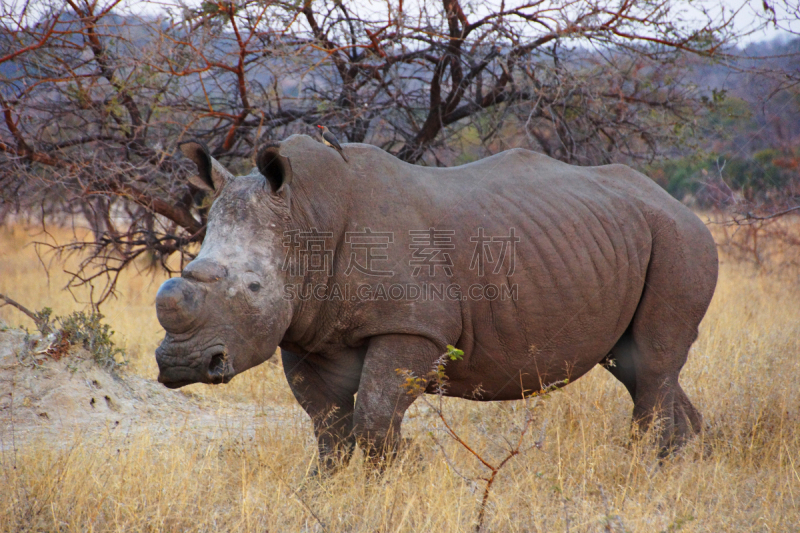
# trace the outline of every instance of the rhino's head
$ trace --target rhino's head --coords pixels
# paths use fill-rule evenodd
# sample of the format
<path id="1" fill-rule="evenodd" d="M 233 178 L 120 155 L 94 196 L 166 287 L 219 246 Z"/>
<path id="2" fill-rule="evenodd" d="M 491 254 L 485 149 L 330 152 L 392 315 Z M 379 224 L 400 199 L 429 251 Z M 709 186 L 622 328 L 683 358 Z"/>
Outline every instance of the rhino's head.
<path id="1" fill-rule="evenodd" d="M 184 268 L 181 277 L 168 280 L 160 288 L 156 297 L 157 317 L 167 333 L 156 353 L 159 370 L 159 381 L 172 389 L 192 383 L 222 383 L 230 381 L 235 375 L 267 360 L 276 349 L 292 319 L 291 302 L 283 298 L 284 273 L 282 268 L 283 254 L 282 236 L 289 218 L 290 186 L 292 172 L 289 160 L 281 155 L 278 146 L 270 146 L 262 150 L 257 159 L 258 171 L 246 176 L 234 177 L 197 142 L 181 144 L 182 152 L 197 164 L 201 186 L 212 189 L 215 199 L 210 210 L 206 235 L 200 254 Z"/>

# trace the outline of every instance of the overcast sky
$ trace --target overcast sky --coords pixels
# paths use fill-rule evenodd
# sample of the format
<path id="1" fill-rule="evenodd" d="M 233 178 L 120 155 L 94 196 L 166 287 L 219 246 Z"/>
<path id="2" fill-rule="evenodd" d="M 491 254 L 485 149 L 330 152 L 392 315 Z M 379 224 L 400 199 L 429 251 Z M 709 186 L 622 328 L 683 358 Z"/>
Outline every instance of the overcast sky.
<path id="1" fill-rule="evenodd" d="M 767 0 L 768 4 L 775 9 L 776 15 L 780 29 L 771 24 L 766 28 L 753 34 L 747 41 L 755 41 L 771 39 L 780 35 L 792 36 L 784 30 L 788 29 L 796 35 L 800 35 L 800 0 Z M 736 19 L 737 29 L 746 29 L 761 17 L 765 13 L 763 0 L 722 0 L 722 4 L 729 9 L 743 9 Z"/>
<path id="2" fill-rule="evenodd" d="M 681 5 L 690 12 L 702 5 L 712 10 L 741 11 L 735 19 L 735 27 L 738 32 L 744 32 L 752 30 L 763 20 L 765 2 L 775 9 L 778 27 L 771 24 L 767 27 L 757 31 L 743 40 L 742 45 L 751 42 L 772 39 L 780 35 L 791 36 L 786 30 L 793 32 L 795 36 L 800 34 L 800 0 L 672 0 L 673 6 L 679 9 Z M 175 0 L 157 0 L 145 3 L 135 0 L 124 0 L 122 4 L 135 13 L 145 13 L 154 14 L 169 7 L 179 8 L 179 2 Z M 183 5 L 196 6 L 201 4 L 203 0 L 183 0 Z M 381 5 L 385 5 L 386 0 L 359 0 L 365 3 L 377 3 Z M 407 1 L 406 5 L 424 2 L 425 0 Z M 523 1 L 507 1 L 507 7 Z M 480 5 L 480 2 L 472 2 L 466 0 L 465 4 L 470 3 Z M 438 4 L 441 0 L 426 0 Z M 348 4 L 356 3 L 351 0 Z M 397 2 L 392 0 L 393 5 Z"/>

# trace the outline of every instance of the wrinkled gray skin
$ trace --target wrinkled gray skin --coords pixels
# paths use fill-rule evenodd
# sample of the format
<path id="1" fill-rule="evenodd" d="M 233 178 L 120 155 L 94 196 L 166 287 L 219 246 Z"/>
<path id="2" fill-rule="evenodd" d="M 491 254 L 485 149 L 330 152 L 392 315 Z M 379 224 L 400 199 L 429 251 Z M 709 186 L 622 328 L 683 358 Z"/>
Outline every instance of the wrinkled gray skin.
<path id="1" fill-rule="evenodd" d="M 269 359 L 279 345 L 286 375 L 294 395 L 313 420 L 324 465 L 348 458 L 357 441 L 373 456 L 397 449 L 403 415 L 414 399 L 402 388 L 398 368 L 424 377 L 449 343 L 465 351 L 463 360 L 447 363 L 448 395 L 481 400 L 511 400 L 564 379 L 573 381 L 600 363 L 622 382 L 634 399 L 633 421 L 643 429 L 659 417 L 663 450 L 677 447 L 701 427 L 701 417 L 677 382 L 715 288 L 718 266 L 715 244 L 704 223 L 645 176 L 625 166 L 574 167 L 526 150 L 511 150 L 468 165 L 444 169 L 409 165 L 370 145 L 345 144 L 348 164 L 333 150 L 307 136 L 295 135 L 260 152 L 255 173 L 234 178 L 197 143 L 183 144 L 182 151 L 197 163 L 201 180 L 216 193 L 202 250 L 178 278 L 164 282 L 156 298 L 158 318 L 167 333 L 156 354 L 162 383 L 171 388 L 197 382 L 220 383 Z M 328 285 L 456 283 L 465 289 L 475 283 L 519 286 L 516 300 L 446 299 L 407 301 L 284 298 L 284 284 L 301 283 Z M 332 273 L 307 270 L 301 278 L 284 269 L 284 231 L 315 229 L 334 233 L 326 245 L 334 251 Z M 409 230 L 453 230 L 452 276 L 437 268 L 432 277 L 425 267 L 415 278 L 412 274 Z M 370 277 L 357 271 L 344 275 L 352 250 L 345 242 L 345 231 L 393 231 L 394 239 L 375 269 L 395 271 L 391 279 Z M 479 227 L 489 236 L 506 236 L 513 227 L 518 237 L 513 275 L 487 267 L 482 277 L 470 265 Z"/>

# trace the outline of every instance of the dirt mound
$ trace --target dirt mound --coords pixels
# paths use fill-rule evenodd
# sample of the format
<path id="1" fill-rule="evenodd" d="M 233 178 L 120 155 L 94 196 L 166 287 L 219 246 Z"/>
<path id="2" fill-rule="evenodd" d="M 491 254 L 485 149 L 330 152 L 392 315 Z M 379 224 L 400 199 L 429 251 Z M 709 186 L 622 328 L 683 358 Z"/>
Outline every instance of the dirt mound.
<path id="1" fill-rule="evenodd" d="M 45 353 L 46 340 L 40 340 L 32 349 L 24 331 L 8 329 L 0 332 L 0 449 L 38 438 L 55 439 L 76 433 L 133 433 L 144 430 L 156 438 L 167 438 L 174 432 L 189 428 L 206 432 L 210 438 L 219 428 L 222 421 L 229 428 L 233 423 L 251 433 L 255 407 L 247 404 L 221 404 L 198 397 L 167 389 L 153 379 L 114 373 L 100 368 L 85 349 L 73 347 L 57 360 Z M 281 417 L 277 406 L 273 415 Z M 265 414 L 271 413 L 258 413 L 262 421 Z"/>

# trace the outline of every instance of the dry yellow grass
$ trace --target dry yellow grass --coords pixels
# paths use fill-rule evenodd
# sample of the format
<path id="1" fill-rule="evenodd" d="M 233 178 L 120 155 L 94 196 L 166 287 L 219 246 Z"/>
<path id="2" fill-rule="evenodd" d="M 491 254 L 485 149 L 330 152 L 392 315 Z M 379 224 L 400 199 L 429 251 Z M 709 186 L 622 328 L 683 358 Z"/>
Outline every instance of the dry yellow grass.
<path id="1" fill-rule="evenodd" d="M 757 272 L 746 266 L 724 261 L 716 294 L 681 379 L 685 389 L 705 417 L 708 428 L 680 454 L 659 463 L 652 449 L 630 443 L 627 432 L 632 404 L 624 388 L 600 368 L 538 404 L 528 446 L 543 435 L 543 444 L 511 460 L 494 485 L 487 510 L 486 531 L 509 531 L 799 531 L 800 526 L 800 291 L 797 272 Z M 340 474 L 321 482 L 306 477 L 315 455 L 309 424 L 303 421 L 278 423 L 256 419 L 248 428 L 224 427 L 211 442 L 189 430 L 167 443 L 143 433 L 128 439 L 66 434 L 61 442 L 29 442 L 0 454 L 0 530 L 66 531 L 467 531 L 473 529 L 483 485 L 459 477 L 476 478 L 486 473 L 470 455 L 435 429 L 441 427 L 430 411 L 415 405 L 406 417 L 406 434 L 416 439 L 416 449 L 379 479 L 372 478 L 357 458 Z M 155 377 L 153 351 L 161 335 L 152 307 L 159 279 L 126 276 L 121 298 L 104 309 L 132 360 L 126 371 Z M 65 278 L 53 274 L 49 288 L 31 250 L 21 246 L 31 239 L 19 228 L 0 234 L 0 290 L 36 309 L 48 304 L 61 315 L 78 306 L 59 290 Z M 489 458 L 503 457 L 504 437 L 512 441 L 525 414 L 521 402 L 483 404 L 454 400 L 444 402 L 447 416 L 461 436 Z M 221 400 L 292 404 L 278 365 L 263 365 L 221 387 L 193 386 L 192 391 Z M 0 310 L 0 317 L 13 325 L 30 322 L 7 307 Z M 429 429 L 445 447 L 450 464 L 428 435 Z"/>

